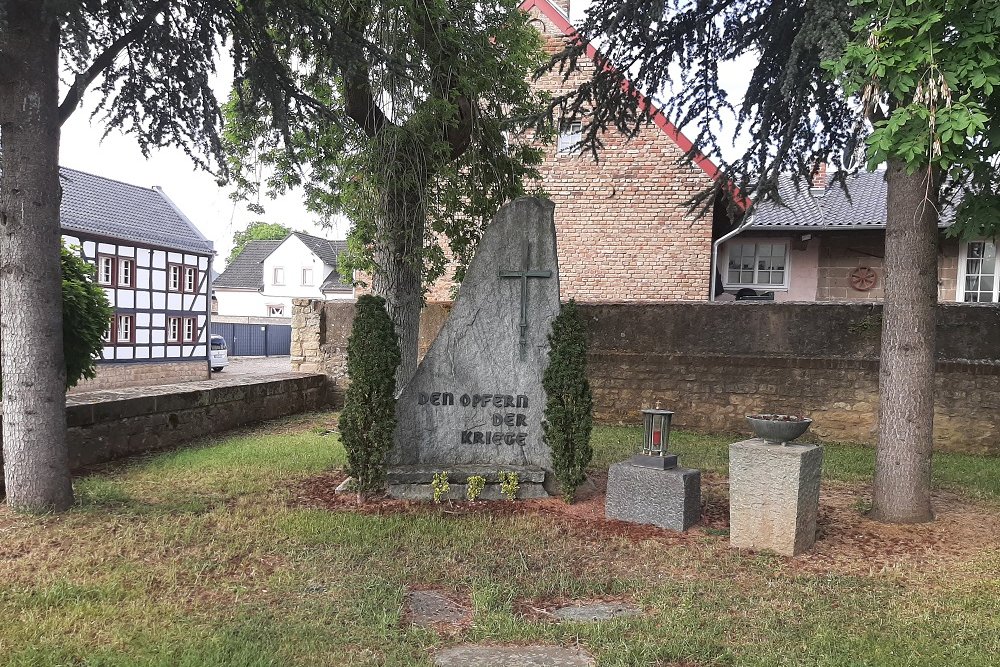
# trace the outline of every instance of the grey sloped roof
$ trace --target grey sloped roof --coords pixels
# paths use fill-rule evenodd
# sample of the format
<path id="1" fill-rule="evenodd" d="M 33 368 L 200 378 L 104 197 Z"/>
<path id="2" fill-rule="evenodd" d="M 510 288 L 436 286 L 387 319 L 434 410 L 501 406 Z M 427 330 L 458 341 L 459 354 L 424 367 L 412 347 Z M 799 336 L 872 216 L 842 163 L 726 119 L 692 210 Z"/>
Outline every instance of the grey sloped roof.
<path id="1" fill-rule="evenodd" d="M 350 283 L 343 280 L 338 271 L 338 256 L 347 249 L 347 242 L 343 240 L 329 240 L 295 231 L 293 235 L 297 237 L 326 264 L 335 267 L 325 278 L 320 288 L 321 292 L 353 292 L 353 287 Z"/>
<path id="2" fill-rule="evenodd" d="M 784 205 L 772 201 L 762 202 L 754 207 L 750 227 L 757 229 L 884 229 L 886 224 L 887 198 L 888 189 L 884 171 L 859 173 L 847 179 L 847 191 L 839 184 L 832 182 L 827 186 L 822 196 L 813 196 L 805 184 L 797 188 L 790 176 L 782 177 L 779 183 L 778 193 Z M 951 224 L 954 217 L 954 207 L 946 207 L 942 210 L 940 226 L 945 227 Z"/>
<path id="3" fill-rule="evenodd" d="M 334 269 L 326 278 L 320 288 L 322 292 L 353 292 L 353 287 L 350 282 L 345 282 L 337 269 Z"/>
<path id="4" fill-rule="evenodd" d="M 240 253 L 226 268 L 213 283 L 213 287 L 247 289 L 261 289 L 263 285 L 263 262 L 284 240 L 254 240 L 248 242 Z"/>
<path id="5" fill-rule="evenodd" d="M 89 234 L 206 255 L 214 254 L 214 247 L 160 189 L 141 187 L 72 169 L 60 168 L 61 184 L 63 191 L 60 213 L 62 230 L 70 233 Z"/>
<path id="6" fill-rule="evenodd" d="M 300 240 L 327 265 L 333 266 L 337 266 L 337 257 L 339 253 L 346 249 L 346 241 L 338 240 L 333 241 L 300 232 L 292 232 L 291 236 L 295 236 Z"/>
<path id="7" fill-rule="evenodd" d="M 336 267 L 324 279 L 320 289 L 325 292 L 349 292 L 353 290 L 351 284 L 342 281 L 336 268 L 338 254 L 347 248 L 346 240 L 329 240 L 299 232 L 293 232 L 283 240 L 257 240 L 248 242 L 240 254 L 227 266 L 225 271 L 213 282 L 213 287 L 244 289 L 261 289 L 263 285 L 263 261 L 291 236 L 298 237 L 323 263 Z"/>

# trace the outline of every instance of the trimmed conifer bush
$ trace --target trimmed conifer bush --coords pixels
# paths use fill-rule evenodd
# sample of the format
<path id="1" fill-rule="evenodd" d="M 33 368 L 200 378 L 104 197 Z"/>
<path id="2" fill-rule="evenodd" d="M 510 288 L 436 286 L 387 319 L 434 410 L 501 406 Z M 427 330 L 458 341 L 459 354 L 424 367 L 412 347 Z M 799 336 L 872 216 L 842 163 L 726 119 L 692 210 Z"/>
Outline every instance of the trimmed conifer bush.
<path id="1" fill-rule="evenodd" d="M 593 399 L 586 372 L 587 364 L 587 346 L 583 321 L 574 300 L 569 301 L 561 307 L 559 315 L 554 319 L 549 339 L 549 364 L 543 376 L 543 386 L 547 395 L 543 436 L 550 449 L 554 472 L 561 486 L 563 497 L 567 503 L 572 503 L 576 490 L 586 479 L 586 469 L 592 458 L 591 437 Z"/>
<path id="2" fill-rule="evenodd" d="M 383 490 L 385 486 L 387 455 L 392 446 L 396 423 L 395 408 L 396 383 L 395 374 L 400 362 L 400 351 L 396 333 L 382 297 L 367 295 L 358 298 L 355 317 L 347 348 L 347 368 L 349 383 L 339 423 L 342 440 L 348 456 L 348 471 L 355 481 L 355 487 L 360 497 Z"/>

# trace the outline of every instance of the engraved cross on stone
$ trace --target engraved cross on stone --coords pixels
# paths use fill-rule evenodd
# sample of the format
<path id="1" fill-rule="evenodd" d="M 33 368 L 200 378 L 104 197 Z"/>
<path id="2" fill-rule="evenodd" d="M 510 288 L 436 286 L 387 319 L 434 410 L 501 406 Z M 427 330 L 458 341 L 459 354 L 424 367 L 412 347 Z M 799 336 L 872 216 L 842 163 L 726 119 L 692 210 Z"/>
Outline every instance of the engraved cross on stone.
<path id="1" fill-rule="evenodd" d="M 520 330 L 520 360 L 526 360 L 528 323 L 527 318 L 527 292 L 528 278 L 552 278 L 552 270 L 529 270 L 530 245 L 525 241 L 523 265 L 521 270 L 499 270 L 499 278 L 518 278 L 521 282 L 521 309 L 519 326 Z"/>

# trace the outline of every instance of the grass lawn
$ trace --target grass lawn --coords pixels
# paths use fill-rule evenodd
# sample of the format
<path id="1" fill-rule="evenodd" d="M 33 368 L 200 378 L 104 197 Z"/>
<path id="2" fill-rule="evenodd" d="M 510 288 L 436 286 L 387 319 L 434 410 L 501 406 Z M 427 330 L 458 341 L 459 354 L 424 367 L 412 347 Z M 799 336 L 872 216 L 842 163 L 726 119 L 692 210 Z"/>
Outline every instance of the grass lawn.
<path id="1" fill-rule="evenodd" d="M 935 480 L 948 517 L 931 526 L 881 529 L 838 502 L 863 504 L 873 464 L 870 449 L 831 445 L 824 474 L 837 495 L 824 499 L 828 533 L 818 556 L 790 559 L 728 550 L 724 529 L 698 528 L 682 536 L 656 531 L 634 534 L 549 510 L 457 512 L 444 506 L 404 506 L 335 511 L 300 500 L 303 483 L 345 462 L 337 437 L 323 428 L 331 416 L 321 415 L 283 422 L 204 446 L 175 451 L 100 471 L 77 480 L 78 508 L 58 517 L 19 517 L 0 507 L 0 665 L 161 665 L 165 666 L 428 665 L 432 649 L 464 641 L 579 644 L 597 656 L 600 665 L 686 666 L 713 665 L 996 665 L 1000 651 L 1000 541 L 1000 460 L 963 456 L 935 456 Z M 472 624 L 448 635 L 402 624 L 403 595 L 408 586 L 439 587 L 468 602 L 474 612 Z M 678 433 L 670 440 L 686 465 L 705 469 L 707 500 L 724 505 L 727 438 Z M 560 601 L 586 598 L 628 599 L 645 608 L 645 615 L 597 624 L 555 624 L 533 611 Z M 601 428 L 594 435 L 596 469 L 630 454 L 639 435 L 635 429 Z M 871 560 L 865 545 L 910 545 L 882 560 Z M 851 513 L 851 531 L 835 529 Z"/>

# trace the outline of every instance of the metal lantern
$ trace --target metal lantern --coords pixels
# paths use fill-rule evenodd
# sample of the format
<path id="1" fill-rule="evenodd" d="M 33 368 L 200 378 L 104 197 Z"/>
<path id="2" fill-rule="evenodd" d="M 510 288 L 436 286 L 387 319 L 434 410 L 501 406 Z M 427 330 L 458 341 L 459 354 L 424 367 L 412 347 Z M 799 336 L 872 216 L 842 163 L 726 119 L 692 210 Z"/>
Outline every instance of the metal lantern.
<path id="1" fill-rule="evenodd" d="M 677 463 L 676 455 L 668 454 L 668 448 L 673 411 L 661 409 L 658 401 L 655 408 L 642 410 L 644 429 L 642 452 L 631 459 L 634 464 L 662 469 L 675 467 Z"/>

